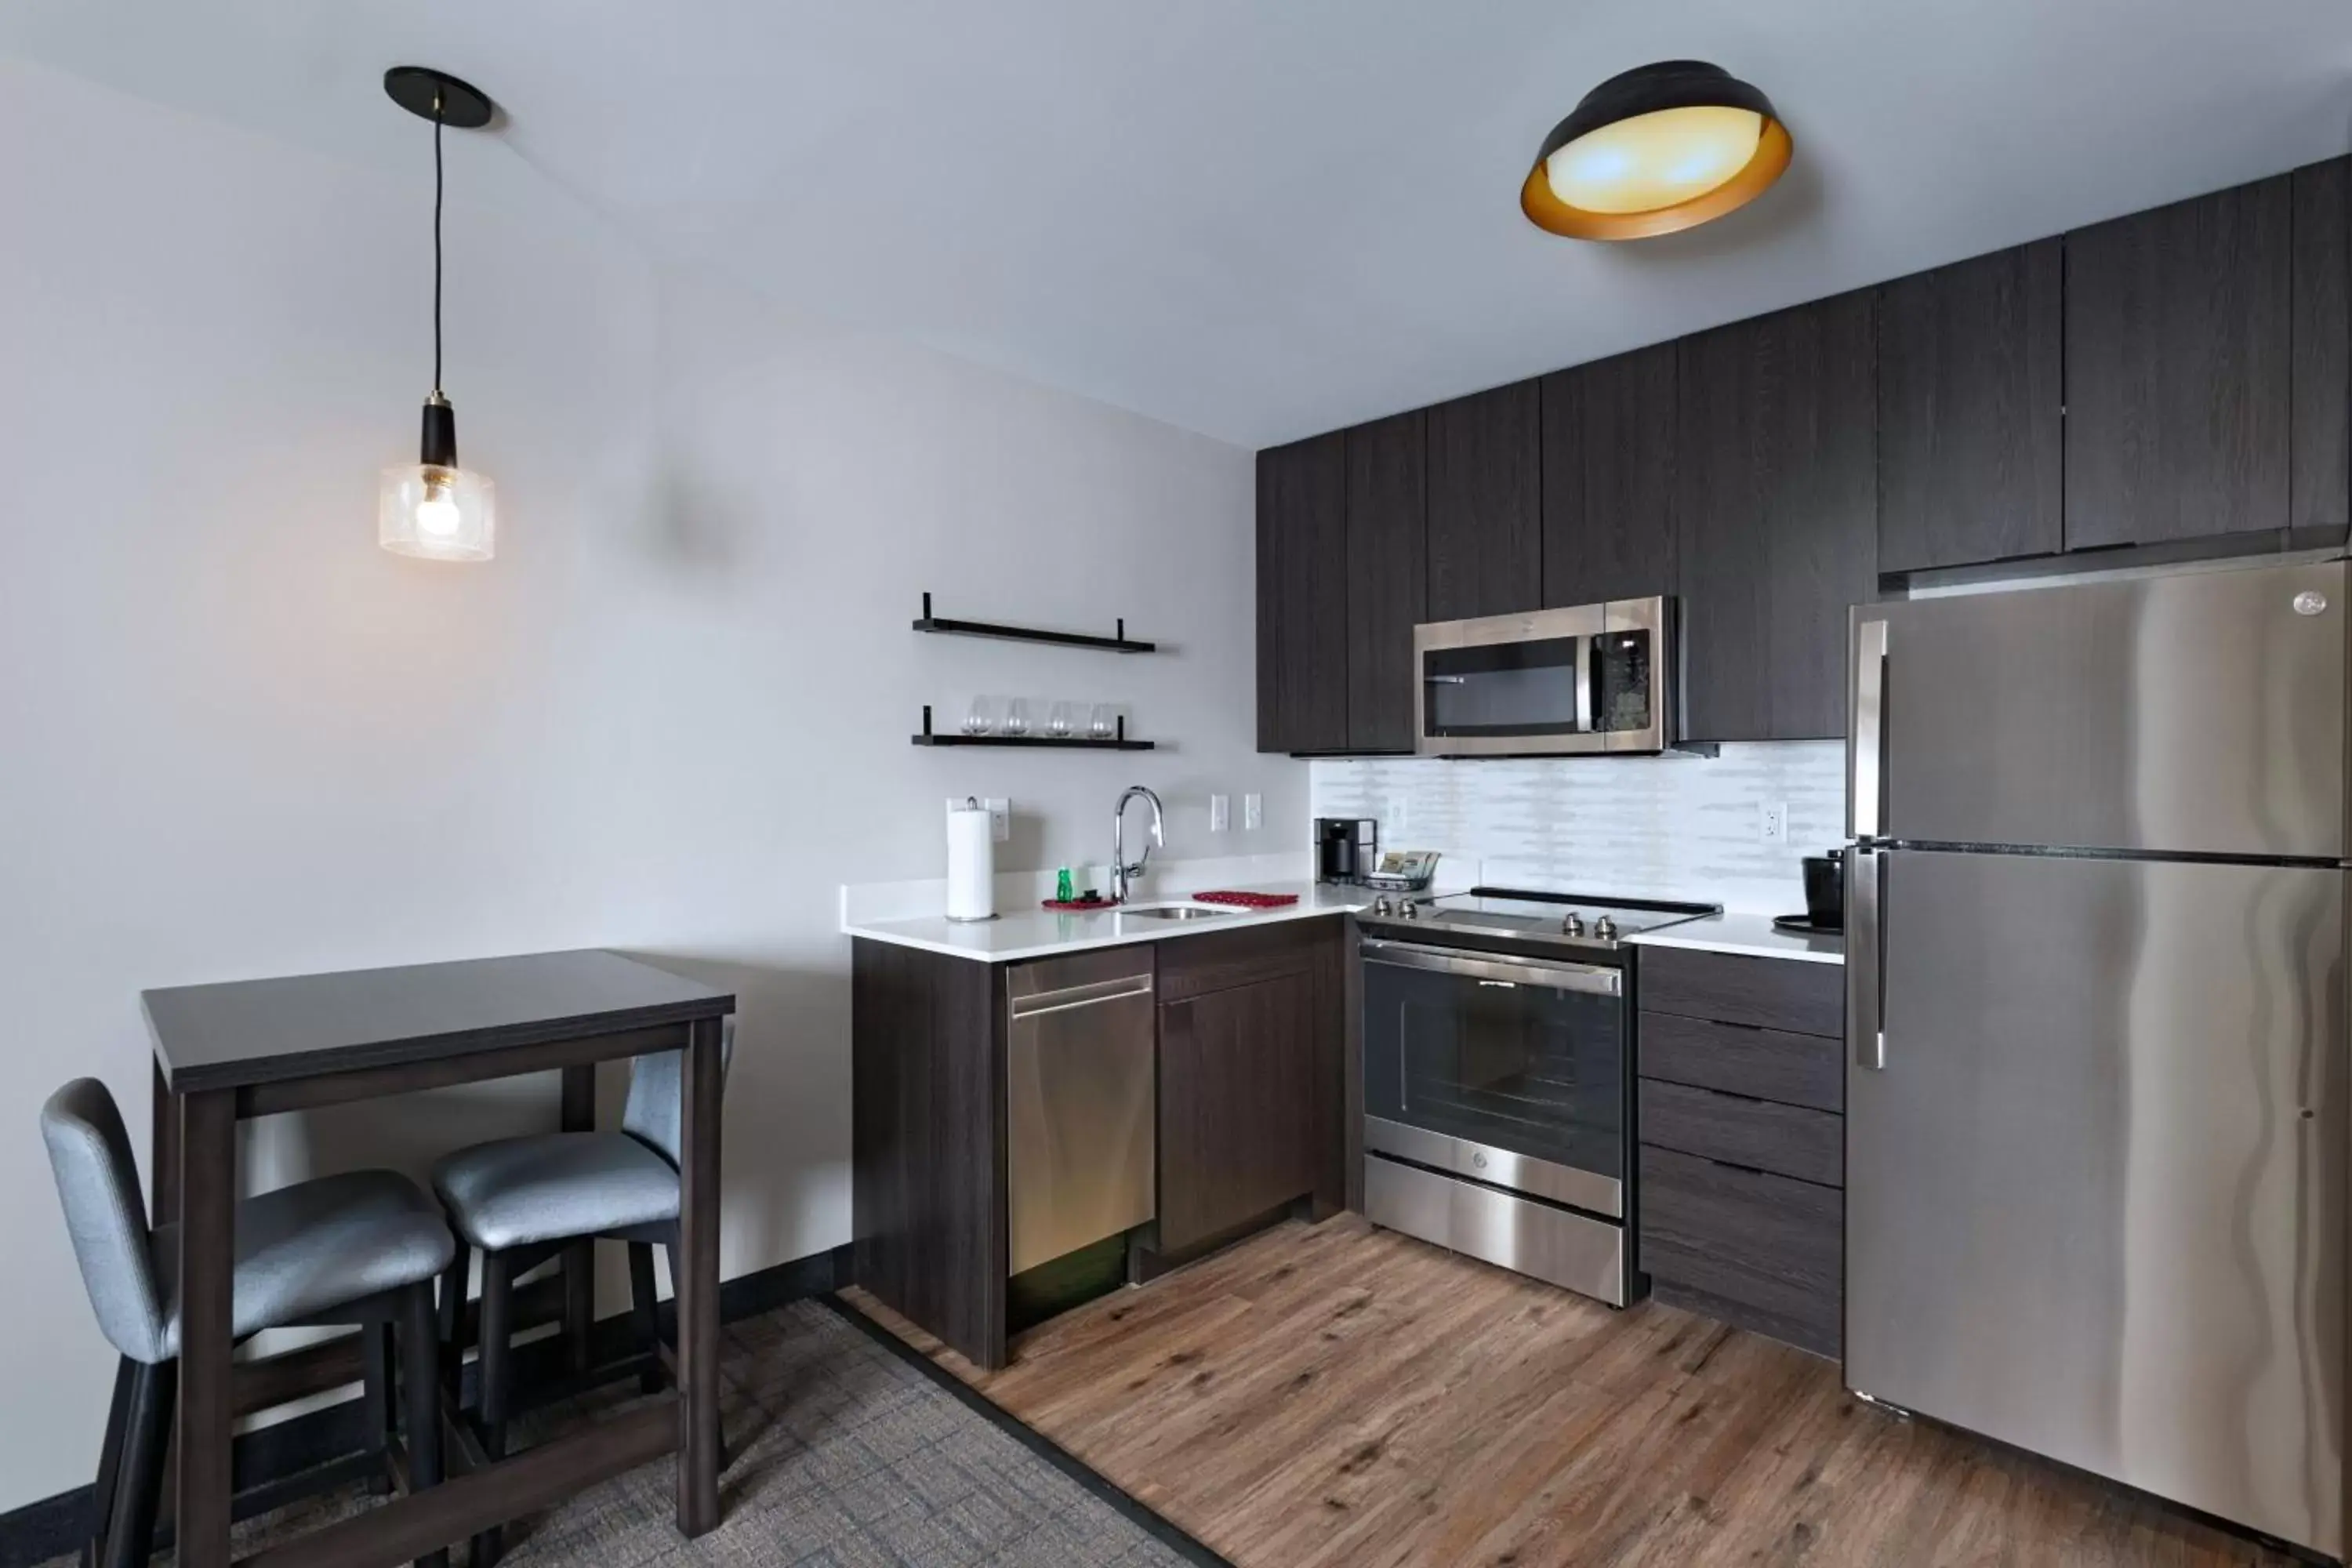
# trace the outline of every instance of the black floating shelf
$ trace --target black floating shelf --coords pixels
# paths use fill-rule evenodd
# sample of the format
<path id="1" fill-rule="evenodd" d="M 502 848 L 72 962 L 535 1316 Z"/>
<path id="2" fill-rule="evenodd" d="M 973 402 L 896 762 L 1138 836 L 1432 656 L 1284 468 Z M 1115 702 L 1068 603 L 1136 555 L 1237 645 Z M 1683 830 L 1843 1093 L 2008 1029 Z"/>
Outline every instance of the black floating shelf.
<path id="1" fill-rule="evenodd" d="M 1123 617 L 1117 622 L 1117 634 L 1111 637 L 1001 624 L 933 616 L 930 593 L 923 594 L 923 615 L 912 623 L 913 629 L 921 633 L 963 636 L 1041 643 L 1133 654 L 1156 652 L 1156 643 L 1126 638 Z"/>
<path id="2" fill-rule="evenodd" d="M 931 705 L 924 706 L 923 731 L 911 737 L 913 745 L 933 747 L 961 746 L 1017 747 L 1104 751 L 1141 751 L 1156 749 L 1156 742 L 1132 740 L 1126 736 L 1124 715 L 1119 716 L 1116 738 L 1097 739 L 1087 736 L 1055 737 L 1052 736 L 943 733 L 933 732 Z"/>

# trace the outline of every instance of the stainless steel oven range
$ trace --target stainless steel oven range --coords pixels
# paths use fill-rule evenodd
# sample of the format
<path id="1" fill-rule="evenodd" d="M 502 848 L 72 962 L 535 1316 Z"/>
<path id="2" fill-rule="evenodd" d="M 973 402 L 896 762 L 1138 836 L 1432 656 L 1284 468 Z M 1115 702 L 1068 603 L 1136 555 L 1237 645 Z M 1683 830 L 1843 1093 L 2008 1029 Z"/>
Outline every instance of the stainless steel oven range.
<path id="1" fill-rule="evenodd" d="M 1365 1207 L 1373 1222 L 1622 1307 L 1633 1293 L 1626 1236 L 1631 1103 L 1630 1020 L 1622 940 L 1634 932 L 1718 912 L 1714 905 L 1481 888 L 1452 898 L 1381 901 L 1360 919 L 1362 935 Z"/>

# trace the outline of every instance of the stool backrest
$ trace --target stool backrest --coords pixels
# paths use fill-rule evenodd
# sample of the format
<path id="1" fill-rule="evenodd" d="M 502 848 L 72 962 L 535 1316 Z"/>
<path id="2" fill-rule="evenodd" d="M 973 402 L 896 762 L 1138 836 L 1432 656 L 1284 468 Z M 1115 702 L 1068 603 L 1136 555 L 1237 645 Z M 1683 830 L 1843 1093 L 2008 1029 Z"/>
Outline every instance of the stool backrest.
<path id="1" fill-rule="evenodd" d="M 622 1120 L 623 1130 L 664 1155 L 675 1167 L 680 1161 L 684 1051 L 675 1050 L 640 1056 L 632 1059 L 630 1080 Z M 736 1022 L 731 1015 L 723 1020 L 720 1050 L 722 1080 L 732 1056 Z"/>
<path id="2" fill-rule="evenodd" d="M 148 1222 L 130 1140 L 113 1098 L 103 1083 L 87 1077 L 66 1084 L 48 1099 L 41 1112 L 41 1125 L 74 1251 L 100 1330 L 121 1354 L 152 1365 L 170 1358 L 164 1343 L 164 1315 L 154 1270 Z"/>

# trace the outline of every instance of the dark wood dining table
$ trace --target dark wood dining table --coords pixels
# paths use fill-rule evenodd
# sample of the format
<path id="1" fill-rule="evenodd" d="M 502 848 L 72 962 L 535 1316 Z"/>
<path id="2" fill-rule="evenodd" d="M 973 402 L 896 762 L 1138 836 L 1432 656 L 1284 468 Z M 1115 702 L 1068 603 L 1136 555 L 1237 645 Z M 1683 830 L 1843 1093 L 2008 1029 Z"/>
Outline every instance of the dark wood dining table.
<path id="1" fill-rule="evenodd" d="M 671 1050 L 683 1051 L 680 1243 L 674 1262 L 677 1385 L 558 1438 L 468 1469 L 459 1447 L 450 1479 L 253 1554 L 246 1568 L 390 1568 L 532 1511 L 654 1458 L 677 1453 L 677 1527 L 690 1538 L 719 1524 L 719 1223 L 722 1020 L 735 1010 L 733 994 L 610 951 L 585 950 L 151 990 L 142 994 L 155 1047 L 152 1196 L 155 1224 L 177 1220 L 181 1342 L 176 1445 L 175 1531 L 180 1568 L 227 1568 L 231 1559 L 232 1274 L 238 1120 L 549 1070 L 563 1073 L 562 1120 L 567 1128 L 593 1125 L 593 1069 L 599 1061 Z M 589 1308 L 586 1269 L 567 1269 L 566 1329 L 583 1337 Z"/>

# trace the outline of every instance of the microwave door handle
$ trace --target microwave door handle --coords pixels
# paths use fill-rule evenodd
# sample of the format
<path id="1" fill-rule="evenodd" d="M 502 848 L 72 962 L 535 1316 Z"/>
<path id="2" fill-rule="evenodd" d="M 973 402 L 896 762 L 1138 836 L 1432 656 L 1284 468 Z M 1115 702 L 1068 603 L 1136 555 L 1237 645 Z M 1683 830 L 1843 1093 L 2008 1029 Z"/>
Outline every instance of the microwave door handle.
<path id="1" fill-rule="evenodd" d="M 1590 734 L 1595 730 L 1592 687 L 1598 672 L 1596 657 L 1598 634 L 1577 638 L 1575 665 L 1576 721 L 1578 732 Z"/>
<path id="2" fill-rule="evenodd" d="M 1878 838 L 1883 833 L 1885 779 L 1885 679 L 1888 652 L 1888 623 L 1882 618 L 1859 622 L 1856 627 L 1855 675 L 1850 801 L 1852 837 L 1860 839 Z"/>

